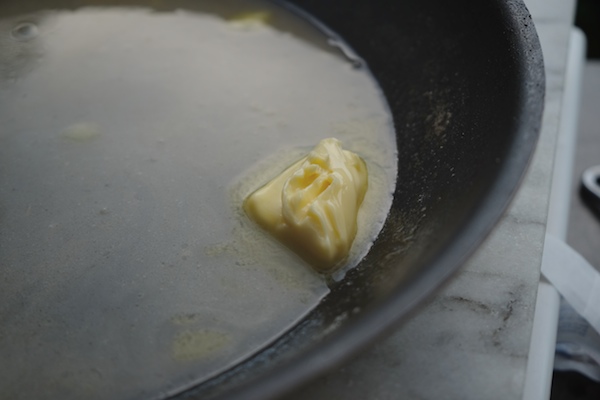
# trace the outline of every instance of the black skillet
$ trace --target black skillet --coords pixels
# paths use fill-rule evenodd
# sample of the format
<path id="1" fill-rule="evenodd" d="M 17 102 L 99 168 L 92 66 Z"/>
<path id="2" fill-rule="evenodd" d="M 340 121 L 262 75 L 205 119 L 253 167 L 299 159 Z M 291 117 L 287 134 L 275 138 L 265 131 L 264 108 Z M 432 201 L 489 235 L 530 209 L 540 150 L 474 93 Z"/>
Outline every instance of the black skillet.
<path id="1" fill-rule="evenodd" d="M 292 2 L 342 36 L 367 63 L 384 91 L 392 111 L 399 144 L 398 176 L 393 205 L 384 228 L 367 257 L 339 283 L 314 311 L 293 329 L 264 351 L 220 376 L 176 398 L 267 398 L 278 395 L 340 363 L 388 332 L 457 270 L 493 227 L 507 206 L 525 171 L 538 136 L 543 108 L 545 82 L 542 53 L 530 14 L 521 1 L 484 1 L 359 1 L 353 2 L 301 0 Z M 453 116 L 447 124 L 443 123 L 447 115 Z"/>
<path id="2" fill-rule="evenodd" d="M 308 316 L 266 349 L 222 374 L 174 397 L 180 399 L 238 399 L 245 398 L 262 399 L 274 397 L 337 365 L 386 334 L 457 270 L 491 230 L 507 206 L 524 173 L 537 139 L 542 115 L 545 83 L 541 50 L 530 15 L 522 2 L 509 0 L 354 1 L 297 0 L 293 5 L 313 16 L 342 37 L 368 65 L 384 92 L 393 116 L 399 147 L 397 184 L 392 209 L 381 233 L 367 256 L 340 282 L 332 283 L 331 292 Z"/>

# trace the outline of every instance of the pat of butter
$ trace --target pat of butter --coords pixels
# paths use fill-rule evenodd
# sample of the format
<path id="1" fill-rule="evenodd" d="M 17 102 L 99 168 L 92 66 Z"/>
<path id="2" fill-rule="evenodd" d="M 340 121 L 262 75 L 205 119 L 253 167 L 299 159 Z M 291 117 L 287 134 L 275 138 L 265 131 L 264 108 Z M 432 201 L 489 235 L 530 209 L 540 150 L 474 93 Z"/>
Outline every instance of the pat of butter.
<path id="1" fill-rule="evenodd" d="M 244 202 L 244 208 L 249 217 L 276 238 L 321 272 L 330 271 L 346 259 L 357 231 L 357 214 L 368 186 L 368 177 L 366 165 L 358 155 L 342 149 L 340 141 L 332 138 L 322 140 L 305 158 L 298 161 L 268 183 L 250 195 Z"/>

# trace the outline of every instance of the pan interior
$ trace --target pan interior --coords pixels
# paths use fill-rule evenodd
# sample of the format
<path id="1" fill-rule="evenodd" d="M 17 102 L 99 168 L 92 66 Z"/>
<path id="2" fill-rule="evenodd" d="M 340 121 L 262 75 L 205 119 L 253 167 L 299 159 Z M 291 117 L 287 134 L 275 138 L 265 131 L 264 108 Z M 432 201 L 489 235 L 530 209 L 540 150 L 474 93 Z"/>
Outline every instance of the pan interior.
<path id="1" fill-rule="evenodd" d="M 3 274 L 0 283 L 0 353 L 5 361 L 0 366 L 0 386 L 7 397 L 114 398 L 151 398 L 177 392 L 210 377 L 265 346 L 315 307 L 329 291 L 325 280 L 255 227 L 239 210 L 242 198 L 298 158 L 321 139 L 335 135 L 367 161 L 371 186 L 359 219 L 360 229 L 348 267 L 357 264 L 382 226 L 392 201 L 396 175 L 396 141 L 387 105 L 374 79 L 351 51 L 330 45 L 331 39 L 289 11 L 261 1 L 172 2 L 163 7 L 140 2 L 118 7 L 107 2 L 16 2 L 0 7 L 0 259 Z"/>

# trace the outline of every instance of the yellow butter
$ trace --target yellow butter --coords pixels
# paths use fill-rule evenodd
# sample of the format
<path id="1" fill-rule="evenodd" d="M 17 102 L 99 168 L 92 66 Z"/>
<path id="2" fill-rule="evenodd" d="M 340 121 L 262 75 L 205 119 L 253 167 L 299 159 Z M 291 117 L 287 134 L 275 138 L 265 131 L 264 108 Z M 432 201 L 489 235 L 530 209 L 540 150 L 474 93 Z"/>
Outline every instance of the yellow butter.
<path id="1" fill-rule="evenodd" d="M 250 195 L 244 202 L 244 209 L 250 218 L 321 272 L 329 271 L 346 259 L 357 231 L 357 215 L 368 186 L 368 175 L 366 165 L 358 155 L 342 149 L 340 141 L 332 138 L 322 140 L 305 158 L 298 161 L 268 183 Z"/>
<path id="2" fill-rule="evenodd" d="M 254 12 L 248 12 L 236 15 L 230 19 L 229 18 L 229 23 L 232 27 L 243 30 L 250 30 L 259 27 L 268 25 L 269 21 L 271 18 L 271 13 L 267 11 L 256 11 Z"/>

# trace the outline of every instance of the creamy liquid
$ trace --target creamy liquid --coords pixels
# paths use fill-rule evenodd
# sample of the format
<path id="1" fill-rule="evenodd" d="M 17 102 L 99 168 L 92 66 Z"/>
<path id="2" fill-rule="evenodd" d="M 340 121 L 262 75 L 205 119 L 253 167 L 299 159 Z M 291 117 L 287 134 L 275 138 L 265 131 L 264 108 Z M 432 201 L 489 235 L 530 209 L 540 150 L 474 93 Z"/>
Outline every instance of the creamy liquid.
<path id="1" fill-rule="evenodd" d="M 334 136 L 368 163 L 370 187 L 359 215 L 359 229 L 349 261 L 338 277 L 358 262 L 381 227 L 389 208 L 396 174 L 396 146 L 388 110 L 377 85 L 365 69 L 357 68 L 317 30 L 301 19 L 264 1 L 214 1 L 179 3 L 157 11 L 142 7 L 87 7 L 22 14 L 14 3 L 9 17 L 0 20 L 0 263 L 3 272 L 0 281 L 0 387 L 7 398 L 123 399 L 160 397 L 205 380 L 265 346 L 314 307 L 328 291 L 325 279 L 251 223 L 241 210 L 242 198 L 302 156 L 321 139 Z"/>

